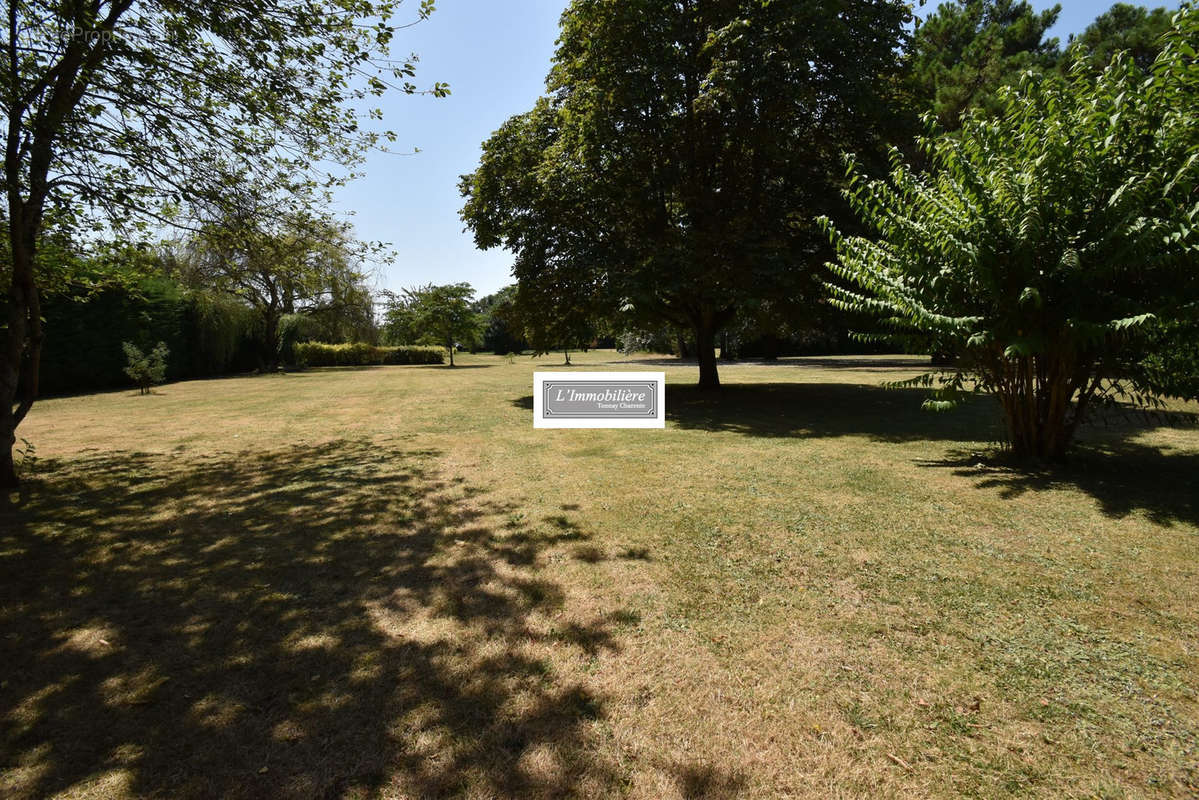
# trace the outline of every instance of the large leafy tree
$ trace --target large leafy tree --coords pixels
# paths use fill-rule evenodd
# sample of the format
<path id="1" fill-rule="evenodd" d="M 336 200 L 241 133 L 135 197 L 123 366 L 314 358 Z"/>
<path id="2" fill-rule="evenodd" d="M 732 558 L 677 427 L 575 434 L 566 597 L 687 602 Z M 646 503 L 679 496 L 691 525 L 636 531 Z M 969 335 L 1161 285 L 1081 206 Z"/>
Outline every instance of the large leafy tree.
<path id="1" fill-rule="evenodd" d="M 350 225 L 329 215 L 293 210 L 281 215 L 256 207 L 243 207 L 210 221 L 174 251 L 181 256 L 168 263 L 170 274 L 190 288 L 218 290 L 238 297 L 256 312 L 261 329 L 260 367 L 268 371 L 276 369 L 288 340 L 280 325 L 290 315 L 308 320 L 307 328 L 335 335 L 347 330 L 358 332 L 370 324 L 371 298 L 365 282 L 368 275 L 367 263 L 383 253 L 382 244 L 357 241 Z"/>
<path id="2" fill-rule="evenodd" d="M 702 387 L 718 386 L 715 337 L 744 303 L 755 298 L 802 295 L 813 282 L 804 268 L 824 244 L 808 219 L 839 204 L 837 156 L 843 149 L 870 150 L 890 116 L 887 101 L 894 88 L 897 52 L 910 11 L 902 2 L 812 4 L 798 0 L 721 0 L 575 0 L 563 15 L 558 50 L 547 82 L 550 93 L 530 112 L 507 122 L 486 144 L 479 170 L 463 179 L 464 217 L 481 247 L 506 246 L 517 255 L 513 273 L 574 305 L 581 285 L 610 312 L 620 309 L 695 332 Z"/>
<path id="3" fill-rule="evenodd" d="M 570 347 L 593 336 L 594 321 L 618 302 L 600 267 L 622 250 L 619 241 L 602 216 L 602 201 L 577 153 L 572 153 L 560 134 L 559 111 L 547 98 L 541 98 L 530 112 L 508 119 L 484 145 L 484 156 L 479 170 L 462 178 L 461 189 L 467 200 L 462 213 L 480 247 L 505 246 L 515 254 L 513 273 L 517 280 L 501 313 L 506 321 L 539 355 L 562 346 Z"/>
<path id="4" fill-rule="evenodd" d="M 482 337 L 482 347 L 498 355 L 521 352 L 529 347 L 523 331 L 516 318 L 515 309 L 517 286 L 512 284 L 482 298 L 476 302 L 475 309 L 484 319 L 484 331 Z"/>
<path id="5" fill-rule="evenodd" d="M 542 284 L 529 278 L 519 285 L 507 317 L 519 329 L 536 356 L 556 351 L 563 352 L 566 365 L 570 363 L 570 350 L 587 348 L 597 337 L 602 319 L 591 295 L 587 293 L 585 287 L 573 286 L 563 287 L 560 283 Z M 579 269 L 571 274 L 586 276 L 590 272 Z"/>
<path id="6" fill-rule="evenodd" d="M 484 319 L 474 308 L 475 291 L 468 282 L 443 285 L 429 285 L 406 290 L 385 316 L 393 323 L 401 338 L 409 338 L 404 343 L 433 342 L 445 346 L 449 354 L 449 366 L 455 366 L 454 354 L 458 344 L 471 345 L 482 336 Z"/>
<path id="7" fill-rule="evenodd" d="M 1064 457 L 1079 422 L 1098 400 L 1171 391 L 1140 365 L 1163 324 L 1195 317 L 1199 303 L 1199 137 L 1193 122 L 1199 114 L 1199 69 L 1192 43 L 1199 40 L 1199 14 L 1189 7 L 1180 13 L 1148 75 L 1122 54 L 1098 78 L 1081 57 L 1065 82 L 1026 75 L 1018 87 L 1000 91 L 998 116 L 969 113 L 959 136 L 941 135 L 925 140 L 932 173 L 918 174 L 897 159 L 889 180 L 856 179 L 848 196 L 873 236 L 843 236 L 826 220 L 839 254 L 832 269 L 844 282 L 829 285 L 836 305 L 879 317 L 900 340 L 930 349 L 945 344 L 959 356 L 956 367 L 941 376 L 930 405 L 947 408 L 968 388 L 996 393 L 1001 402 L 1013 451 L 1019 456 L 1050 460 Z"/>
<path id="8" fill-rule="evenodd" d="M 1014 82 L 1022 70 L 1030 68 L 1048 68 L 1057 62 L 1059 55 L 1056 38 L 1045 39 L 1045 32 L 1053 26 L 1060 12 L 1060 4 L 1037 13 L 1026 0 L 954 0 L 942 4 L 917 27 L 909 51 L 912 98 L 917 110 L 932 112 L 943 130 L 955 130 L 964 112 L 975 107 L 995 111 L 1001 106 L 996 92 L 1001 86 Z"/>
<path id="9" fill-rule="evenodd" d="M 36 399 L 42 331 L 39 292 L 47 279 L 37 254 L 48 218 L 67 226 L 100 214 L 114 223 L 161 218 L 166 207 L 201 197 L 219 198 L 230 181 L 242 182 L 246 175 L 281 192 L 325 183 L 330 176 L 313 165 L 341 167 L 355 163 L 364 149 L 386 142 L 388 134 L 363 124 L 357 101 L 393 88 L 411 92 L 412 60 L 391 60 L 387 54 L 397 27 L 392 21 L 400 2 L 248 0 L 8 0 L 1 42 L 0 95 L 6 111 L 3 220 L 8 241 L 0 282 L 7 295 L 0 341 L 0 487 L 16 485 L 11 453 L 16 429 Z M 416 16 L 431 12 L 432 0 L 423 0 Z"/>
<path id="10" fill-rule="evenodd" d="M 1130 59 L 1140 68 L 1148 69 L 1161 49 L 1163 36 L 1171 25 L 1171 13 L 1162 7 L 1152 9 L 1124 3 L 1116 3 L 1107 11 L 1100 15 L 1080 34 L 1070 38 L 1070 45 L 1081 50 L 1098 71 L 1105 67 L 1117 52 L 1126 51 Z M 1063 66 L 1073 62 L 1063 61 Z"/>

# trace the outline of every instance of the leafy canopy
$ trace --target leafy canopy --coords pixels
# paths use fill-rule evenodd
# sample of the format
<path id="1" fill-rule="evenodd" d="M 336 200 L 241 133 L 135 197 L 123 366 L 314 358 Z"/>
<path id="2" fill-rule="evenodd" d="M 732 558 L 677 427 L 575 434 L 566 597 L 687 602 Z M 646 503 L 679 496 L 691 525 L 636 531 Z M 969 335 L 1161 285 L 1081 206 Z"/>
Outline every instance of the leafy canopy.
<path id="1" fill-rule="evenodd" d="M 1061 9 L 1060 4 L 1037 13 L 1026 0 L 954 0 L 942 4 L 918 26 L 911 43 L 910 76 L 915 103 L 920 109 L 932 111 L 942 129 L 955 130 L 963 114 L 972 107 L 995 111 L 1001 107 L 996 91 L 1005 84 L 1013 83 L 1022 71 L 1031 68 L 1048 68 L 1058 60 L 1057 40 L 1043 37 L 1056 21 Z"/>
<path id="2" fill-rule="evenodd" d="M 1100 70 L 1108 64 L 1117 52 L 1126 51 L 1128 55 L 1139 68 L 1147 70 L 1152 64 L 1161 48 L 1163 35 L 1170 29 L 1172 15 L 1167 9 L 1159 7 L 1151 10 L 1144 7 L 1117 2 L 1107 11 L 1100 15 L 1079 35 L 1070 37 L 1070 47 L 1081 49 L 1092 64 Z"/>
<path id="3" fill-rule="evenodd" d="M 401 1 L 362 3 L 351 0 L 312 2 L 116 0 L 106 3 L 9 2 L 13 23 L 0 93 L 17 127 L 9 129 L 6 180 L 34 210 L 48 199 L 65 216 L 97 211 L 116 223 L 130 216 L 160 218 L 174 205 L 203 198 L 218 203 L 225 181 L 245 182 L 249 175 L 284 192 L 303 186 L 346 178 L 326 168 L 356 165 L 366 149 L 394 140 L 394 133 L 372 127 L 381 111 L 358 106 L 390 89 L 414 93 L 415 60 L 390 57 Z M 421 20 L 432 12 L 434 3 L 424 0 L 414 15 Z M 443 96 L 449 88 L 436 83 L 429 91 Z M 20 212 L 9 217 L 17 225 L 27 221 Z"/>
<path id="4" fill-rule="evenodd" d="M 815 283 L 798 265 L 814 264 L 823 240 L 810 224 L 813 215 L 839 202 L 836 157 L 843 149 L 870 150 L 886 124 L 908 9 L 903 2 L 820 4 L 791 0 L 696 3 L 667 0 L 574 0 L 563 14 L 558 47 L 547 83 L 550 94 L 526 114 L 511 119 L 486 143 L 479 170 L 463 178 L 464 218 L 482 248 L 504 245 L 515 254 L 514 277 L 548 299 L 561 298 L 568 311 L 590 300 L 606 315 L 619 309 L 695 332 L 699 341 L 701 385 L 717 384 L 713 338 L 747 300 L 801 294 Z"/>
<path id="5" fill-rule="evenodd" d="M 122 346 L 127 360 L 127 365 L 123 371 L 138 385 L 140 394 L 144 395 L 149 394 L 152 385 L 161 384 L 165 379 L 169 350 L 165 342 L 159 342 L 152 350 L 145 352 L 130 342 L 124 342 Z"/>
<path id="6" fill-rule="evenodd" d="M 326 212 L 316 213 L 300 210 L 271 214 L 255 206 L 231 210 L 222 217 L 206 221 L 199 231 L 168 248 L 165 263 L 168 272 L 188 288 L 219 291 L 242 300 L 254 310 L 263 329 L 263 366 L 273 366 L 298 338 L 341 340 L 360 338 L 373 328 L 373 313 L 367 279 L 369 261 L 387 256 L 382 244 L 357 241 L 351 226 Z"/>
<path id="7" fill-rule="evenodd" d="M 413 93 L 414 60 L 390 57 L 400 0 L 221 0 L 115 0 L 101 1 L 9 0 L 0 46 L 0 99 L 6 110 L 4 181 L 7 201 L 0 214 L 8 240 L 0 270 L 0 285 L 6 289 L 5 320 L 0 330 L 0 488 L 17 485 L 12 456 L 16 430 L 36 400 L 43 331 L 39 290 L 48 281 L 38 252 L 50 230 L 71 232 L 102 223 L 121 228 L 177 220 L 176 210 L 183 205 L 221 209 L 230 185 L 265 187 L 279 198 L 306 197 L 349 178 L 366 151 L 394 139 L 394 134 L 374 128 L 381 111 L 358 105 L 393 88 Z M 433 11 L 433 0 L 422 0 L 415 15 L 419 21 Z M 434 83 L 430 93 L 444 95 L 448 88 Z"/>
<path id="8" fill-rule="evenodd" d="M 450 366 L 454 366 L 454 352 L 457 345 L 474 343 L 482 334 L 483 319 L 474 309 L 473 303 L 475 292 L 468 282 L 444 285 L 429 285 L 404 291 L 405 306 L 411 316 L 409 325 L 425 340 L 439 343 L 446 347 L 450 356 Z"/>
<path id="9" fill-rule="evenodd" d="M 1025 73 L 1019 85 L 999 92 L 999 115 L 967 114 L 960 136 L 936 135 L 922 141 L 933 168 L 928 175 L 915 172 L 897 157 L 887 180 L 865 180 L 851 159 L 849 200 L 873 235 L 845 236 L 827 219 L 823 222 L 838 250 L 829 289 L 837 307 L 878 317 L 894 340 L 928 351 L 947 350 L 958 355 L 957 366 L 930 404 L 934 409 L 951 406 L 968 377 L 1003 399 L 1015 448 L 1044 457 L 1060 456 L 1089 402 L 1097 396 L 1153 396 L 1169 388 L 1147 382 L 1137 367 L 1159 322 L 1195 316 L 1199 295 L 1199 138 L 1193 121 L 1199 117 L 1199 71 L 1192 43 L 1199 40 L 1199 14 L 1189 7 L 1178 13 L 1163 50 L 1147 74 L 1121 54 L 1097 78 L 1081 57 L 1065 81 Z M 1028 442 L 1018 438 L 1026 428 L 1045 429 Z"/>

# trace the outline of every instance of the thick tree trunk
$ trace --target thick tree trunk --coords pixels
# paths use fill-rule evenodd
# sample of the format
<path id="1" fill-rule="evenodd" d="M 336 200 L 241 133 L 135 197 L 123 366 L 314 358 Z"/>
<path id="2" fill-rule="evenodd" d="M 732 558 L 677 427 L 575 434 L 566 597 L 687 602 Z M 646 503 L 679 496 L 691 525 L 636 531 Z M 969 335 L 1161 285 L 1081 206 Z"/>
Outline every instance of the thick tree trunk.
<path id="1" fill-rule="evenodd" d="M 720 385 L 715 349 L 716 337 L 716 331 L 710 316 L 704 315 L 696 324 L 696 348 L 699 367 L 699 379 L 698 386 L 702 389 L 717 389 Z"/>
<path id="2" fill-rule="evenodd" d="M 1014 456 L 1021 460 L 1033 460 L 1047 462 L 1062 461 L 1065 457 L 1072 437 L 1068 433 L 1064 417 L 1056 419 L 1038 419 L 1020 415 L 1012 416 L 1008 414 L 1009 442 Z"/>

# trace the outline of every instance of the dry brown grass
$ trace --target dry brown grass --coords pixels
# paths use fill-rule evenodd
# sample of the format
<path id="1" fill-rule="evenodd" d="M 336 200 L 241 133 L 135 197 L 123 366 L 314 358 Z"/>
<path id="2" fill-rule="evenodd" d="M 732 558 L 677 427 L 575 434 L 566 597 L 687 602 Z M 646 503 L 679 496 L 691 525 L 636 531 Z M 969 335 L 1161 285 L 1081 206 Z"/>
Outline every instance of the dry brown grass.
<path id="1" fill-rule="evenodd" d="M 1072 465 L 1052 471 L 1017 471 L 991 455 L 996 422 L 986 401 L 950 417 L 919 412 L 919 393 L 878 389 L 879 382 L 913 374 L 915 363 L 896 359 L 815 359 L 725 368 L 719 398 L 693 391 L 694 369 L 668 362 L 667 430 L 532 430 L 530 372 L 557 362 L 470 357 L 461 368 L 387 367 L 173 384 L 144 399 L 123 392 L 41 402 L 23 430 L 41 456 L 22 506 L 0 514 L 0 796 L 9 797 L 888 797 L 1187 797 L 1199 792 L 1199 471 L 1199 431 L 1116 427 L 1091 430 Z M 624 359 L 598 352 L 574 358 L 580 366 L 620 367 Z"/>

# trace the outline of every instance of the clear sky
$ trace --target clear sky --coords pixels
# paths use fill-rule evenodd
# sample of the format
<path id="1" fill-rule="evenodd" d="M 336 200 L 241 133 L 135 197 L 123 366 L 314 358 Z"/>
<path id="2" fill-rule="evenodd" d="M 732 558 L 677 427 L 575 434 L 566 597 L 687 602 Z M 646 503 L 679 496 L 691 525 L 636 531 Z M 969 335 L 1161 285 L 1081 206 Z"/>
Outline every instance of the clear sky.
<path id="1" fill-rule="evenodd" d="M 416 155 L 373 154 L 365 166 L 366 176 L 339 191 L 340 210 L 352 212 L 359 239 L 390 242 L 398 258 L 381 272 L 378 287 L 393 289 L 427 283 L 470 282 L 482 296 L 510 283 L 511 255 L 504 250 L 478 251 L 459 218 L 458 176 L 476 168 L 480 144 L 508 117 L 528 110 L 543 89 L 557 34 L 557 21 L 568 0 L 438 0 L 436 12 L 427 20 L 397 36 L 395 55 L 417 52 L 421 59 L 415 83 L 449 82 L 453 94 L 445 98 L 391 94 L 383 102 L 386 126 L 398 133 L 397 148 L 422 151 Z M 1079 32 L 1112 2 L 1065 0 L 1057 26 L 1050 32 L 1064 43 L 1070 33 Z M 1051 6 L 1051 1 L 1031 0 L 1037 10 Z M 918 11 L 923 15 L 936 6 L 934 1 Z"/>

